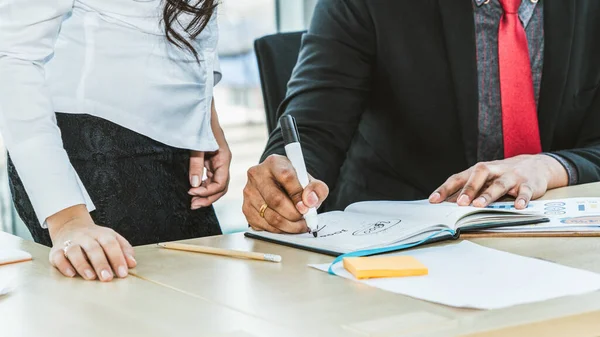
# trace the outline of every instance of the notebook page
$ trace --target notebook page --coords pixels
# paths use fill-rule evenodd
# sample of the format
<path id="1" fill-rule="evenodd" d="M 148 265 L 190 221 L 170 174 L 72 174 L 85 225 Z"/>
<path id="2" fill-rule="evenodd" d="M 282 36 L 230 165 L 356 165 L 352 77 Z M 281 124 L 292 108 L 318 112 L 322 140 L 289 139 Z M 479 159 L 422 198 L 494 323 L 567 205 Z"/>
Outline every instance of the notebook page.
<path id="1" fill-rule="evenodd" d="M 455 229 L 456 223 L 462 218 L 468 215 L 485 211 L 485 209 L 478 208 L 470 206 L 459 206 L 455 203 L 444 202 L 440 204 L 432 204 L 427 200 L 420 200 L 416 201 L 368 201 L 355 203 L 347 207 L 345 212 L 349 212 L 367 214 L 375 214 L 402 218 L 408 221 L 421 221 L 425 223 L 435 224 L 440 223 L 446 225 L 448 228 Z"/>
<path id="2" fill-rule="evenodd" d="M 264 232 L 248 231 L 255 235 L 270 239 L 307 247 L 322 249 L 340 253 L 392 245 L 407 239 L 420 237 L 417 235 L 425 232 L 438 231 L 446 226 L 433 224 L 428 221 L 422 221 L 418 219 L 404 219 L 399 217 L 379 216 L 337 211 L 324 213 L 319 215 L 319 224 L 320 230 L 317 239 L 311 234 L 277 234 Z"/>
<path id="3" fill-rule="evenodd" d="M 471 227 L 475 227 L 479 225 L 494 223 L 505 223 L 507 227 L 509 223 L 522 222 L 526 221 L 531 223 L 538 222 L 542 220 L 546 220 L 545 216 L 529 214 L 513 213 L 479 213 L 466 216 L 460 219 L 456 224 L 456 228 L 461 228 L 465 227 L 468 229 Z"/>

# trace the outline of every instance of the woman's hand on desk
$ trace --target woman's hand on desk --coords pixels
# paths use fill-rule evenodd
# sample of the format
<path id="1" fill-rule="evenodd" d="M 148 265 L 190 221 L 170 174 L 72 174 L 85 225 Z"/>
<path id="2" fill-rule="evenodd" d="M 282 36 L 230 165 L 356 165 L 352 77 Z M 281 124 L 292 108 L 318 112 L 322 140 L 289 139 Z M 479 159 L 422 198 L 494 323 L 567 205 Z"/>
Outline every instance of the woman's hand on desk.
<path id="1" fill-rule="evenodd" d="M 68 277 L 74 277 L 77 273 L 87 280 L 93 280 L 98 279 L 105 282 L 113 279 L 115 274 L 122 278 L 128 276 L 128 269 L 137 266 L 134 257 L 134 250 L 127 240 L 110 228 L 99 226 L 95 224 L 84 205 L 77 205 L 62 211 L 52 216 L 47 219 L 48 227 L 53 244 L 49 257 L 50 263 L 54 266 L 64 275 Z"/>
<path id="2" fill-rule="evenodd" d="M 271 155 L 263 163 L 248 169 L 248 180 L 244 190 L 244 200 L 242 209 L 250 226 L 256 230 L 263 230 L 276 233 L 303 233 L 308 232 L 308 228 L 302 216 L 307 213 L 309 208 L 319 207 L 327 197 L 329 192 L 328 186 L 322 181 L 309 177 L 310 183 L 304 190 L 297 178 L 295 169 L 286 157 L 277 155 Z"/>
<path id="3" fill-rule="evenodd" d="M 478 163 L 467 170 L 452 176 L 430 196 L 431 203 L 439 203 L 445 201 L 457 202 L 461 206 L 471 205 L 478 207 L 486 207 L 491 203 L 507 195 L 515 197 L 515 208 L 524 209 L 531 200 L 543 196 L 547 190 L 568 185 L 568 177 L 565 169 L 556 159 L 544 154 L 539 155 L 522 155 L 502 160 Z"/>

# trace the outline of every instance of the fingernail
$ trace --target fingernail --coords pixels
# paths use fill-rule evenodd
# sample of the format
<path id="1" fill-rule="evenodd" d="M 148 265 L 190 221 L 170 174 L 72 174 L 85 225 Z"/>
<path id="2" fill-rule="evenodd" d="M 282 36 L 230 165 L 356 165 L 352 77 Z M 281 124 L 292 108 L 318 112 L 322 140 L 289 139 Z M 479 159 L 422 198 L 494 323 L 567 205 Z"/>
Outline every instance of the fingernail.
<path id="1" fill-rule="evenodd" d="M 522 209 L 526 207 L 526 203 L 525 200 L 521 199 L 520 198 L 517 202 L 517 207 Z"/>
<path id="2" fill-rule="evenodd" d="M 202 208 L 202 206 L 200 205 L 192 205 L 191 208 L 191 210 L 196 210 Z"/>
<path id="3" fill-rule="evenodd" d="M 297 211 L 298 210 L 301 214 L 305 215 L 304 214 L 308 213 L 308 208 L 304 205 L 305 204 L 301 201 L 296 204 Z"/>
<path id="4" fill-rule="evenodd" d="M 307 204 L 306 206 L 310 207 L 314 207 L 318 202 L 319 201 L 318 197 L 315 192 L 310 192 L 307 198 Z"/>
<path id="5" fill-rule="evenodd" d="M 119 277 L 124 278 L 127 276 L 128 272 L 127 273 L 127 268 L 123 267 L 125 266 L 120 266 L 118 269 L 118 273 Z"/>
<path id="6" fill-rule="evenodd" d="M 74 277 L 75 275 L 75 273 L 73 269 L 69 268 L 68 267 L 65 271 L 68 277 Z"/>
<path id="7" fill-rule="evenodd" d="M 84 274 L 87 279 L 90 279 L 88 280 L 94 279 L 94 273 L 90 270 L 88 269 L 84 271 Z"/>
<path id="8" fill-rule="evenodd" d="M 200 181 L 199 176 L 195 175 L 193 175 L 191 180 L 192 182 L 192 186 L 195 187 L 199 187 L 200 185 Z"/>
<path id="9" fill-rule="evenodd" d="M 429 198 L 430 203 L 431 202 L 434 202 L 438 200 L 439 200 L 440 196 L 441 197 L 439 193 L 438 192 L 434 192 Z"/>
<path id="10" fill-rule="evenodd" d="M 469 197 L 466 195 L 464 194 L 460 196 L 458 200 L 458 203 L 464 205 L 468 205 L 469 203 Z"/>
<path id="11" fill-rule="evenodd" d="M 474 203 L 475 205 L 475 202 L 478 206 L 482 207 L 486 204 L 487 200 L 483 197 L 479 197 Z"/>
<path id="12" fill-rule="evenodd" d="M 109 280 L 111 278 L 112 274 L 107 270 L 102 270 L 101 272 L 101 276 L 102 280 Z"/>
<path id="13" fill-rule="evenodd" d="M 137 261 L 135 259 L 132 255 L 128 255 L 128 257 L 133 263 L 137 265 Z"/>

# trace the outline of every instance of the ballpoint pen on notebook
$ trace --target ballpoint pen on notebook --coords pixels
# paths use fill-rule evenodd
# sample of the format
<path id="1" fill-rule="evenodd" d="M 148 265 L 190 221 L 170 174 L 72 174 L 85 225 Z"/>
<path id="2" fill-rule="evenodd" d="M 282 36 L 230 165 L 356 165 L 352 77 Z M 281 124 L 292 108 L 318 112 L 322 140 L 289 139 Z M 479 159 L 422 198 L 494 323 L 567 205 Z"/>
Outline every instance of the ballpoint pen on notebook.
<path id="1" fill-rule="evenodd" d="M 303 189 L 309 184 L 309 180 L 304 158 L 302 152 L 299 135 L 294 117 L 286 114 L 279 119 L 281 130 L 285 145 L 285 151 L 287 157 L 296 171 L 298 179 Z M 304 216 L 307 226 L 314 237 L 317 237 L 319 229 L 317 213 L 315 208 L 310 208 L 308 212 Z"/>
<path id="2" fill-rule="evenodd" d="M 184 251 L 217 255 L 241 258 L 251 259 L 265 261 L 274 262 L 278 263 L 282 261 L 282 257 L 278 255 L 261 253 L 255 252 L 251 252 L 232 250 L 210 247 L 201 246 L 177 243 L 158 243 L 157 245 L 163 248 Z"/>

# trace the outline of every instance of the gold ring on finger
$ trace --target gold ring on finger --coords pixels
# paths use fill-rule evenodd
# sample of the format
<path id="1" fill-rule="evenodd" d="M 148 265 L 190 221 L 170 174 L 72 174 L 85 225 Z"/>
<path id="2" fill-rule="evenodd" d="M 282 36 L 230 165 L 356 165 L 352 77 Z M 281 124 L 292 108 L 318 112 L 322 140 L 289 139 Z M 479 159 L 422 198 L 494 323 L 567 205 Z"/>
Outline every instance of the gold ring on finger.
<path id="1" fill-rule="evenodd" d="M 268 208 L 268 206 L 266 203 L 264 204 L 260 207 L 259 214 L 261 218 L 264 218 L 266 209 Z"/>

